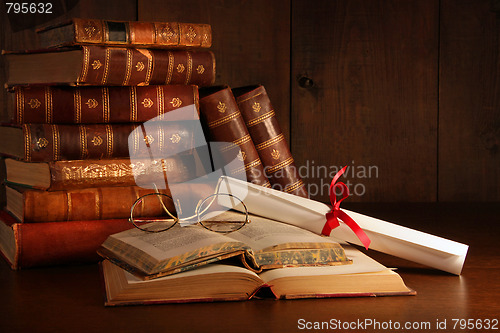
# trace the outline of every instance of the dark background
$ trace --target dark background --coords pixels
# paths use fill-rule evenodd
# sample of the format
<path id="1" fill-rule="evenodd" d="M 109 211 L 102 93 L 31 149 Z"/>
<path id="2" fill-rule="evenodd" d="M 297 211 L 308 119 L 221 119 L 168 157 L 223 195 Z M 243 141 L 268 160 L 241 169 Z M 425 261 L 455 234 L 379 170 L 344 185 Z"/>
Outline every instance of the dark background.
<path id="1" fill-rule="evenodd" d="M 7 50 L 28 49 L 36 46 L 35 28 L 71 17 L 99 18 L 113 20 L 147 20 L 210 23 L 213 30 L 213 49 L 217 62 L 217 84 L 226 84 L 235 87 L 252 84 L 263 84 L 267 90 L 298 166 L 321 166 L 325 168 L 348 165 L 356 171 L 345 178 L 360 195 L 353 195 L 350 201 L 377 202 L 500 201 L 500 60 L 499 55 L 500 1 L 482 0 L 358 0 L 354 1 L 310 0 L 249 1 L 223 0 L 52 0 L 55 15 L 7 15 L 5 4 L 1 16 L 2 31 L 0 47 Z M 305 181 L 310 184 L 329 183 L 328 177 L 314 177 L 310 168 Z M 2 83 L 6 74 L 3 62 L 0 73 Z M 314 199 L 326 200 L 326 190 L 323 195 L 314 195 Z M 2 107 L 6 106 L 5 92 L 1 99 Z M 377 173 L 359 173 L 370 168 Z"/>

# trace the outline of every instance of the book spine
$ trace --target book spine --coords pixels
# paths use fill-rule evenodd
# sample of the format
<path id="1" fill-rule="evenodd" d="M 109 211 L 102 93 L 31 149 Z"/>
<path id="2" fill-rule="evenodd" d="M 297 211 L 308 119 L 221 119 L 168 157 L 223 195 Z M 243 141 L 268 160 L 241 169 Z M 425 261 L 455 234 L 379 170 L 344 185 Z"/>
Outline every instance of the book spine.
<path id="1" fill-rule="evenodd" d="M 210 51 L 169 50 L 151 49 L 118 48 L 94 46 L 83 46 L 83 57 L 81 71 L 76 83 L 87 85 L 107 85 L 130 86 L 177 84 L 204 86 L 212 85 L 215 80 L 215 61 L 214 54 Z"/>
<path id="2" fill-rule="evenodd" d="M 239 158 L 245 166 L 238 170 L 232 170 L 234 176 L 245 172 L 247 181 L 259 185 L 270 187 L 270 184 L 264 172 L 263 166 L 253 142 L 249 134 L 230 88 L 228 87 L 218 87 L 210 88 L 206 91 L 207 95 L 200 98 L 200 113 L 209 134 L 210 140 L 215 141 L 233 143 L 235 147 L 239 147 L 240 151 Z M 228 159 L 226 163 L 232 162 Z"/>
<path id="3" fill-rule="evenodd" d="M 14 107 L 15 111 L 14 122 L 18 124 L 29 123 L 37 123 L 74 124 L 143 122 L 162 115 L 168 112 L 190 105 L 194 105 L 193 110 L 198 111 L 198 87 L 190 85 L 157 85 L 155 86 L 140 86 L 120 87 L 114 86 L 92 87 L 48 86 L 18 86 L 14 88 L 15 100 Z M 196 112 L 185 112 L 186 119 L 193 119 L 197 116 Z"/>
<path id="4" fill-rule="evenodd" d="M 147 135 L 144 135 L 142 130 L 133 130 L 144 125 L 124 124 L 93 124 L 67 125 L 45 124 L 26 124 L 22 125 L 24 140 L 24 160 L 30 162 L 46 162 L 62 160 L 93 159 L 103 159 L 117 157 L 149 157 L 149 153 L 155 156 L 169 156 L 172 152 L 187 151 L 192 151 L 193 145 L 193 131 L 190 123 L 157 121 L 147 125 Z M 141 140 L 147 144 L 148 149 L 144 150 Z"/>
<path id="5" fill-rule="evenodd" d="M 235 89 L 235 95 L 238 106 L 259 155 L 262 161 L 267 176 L 273 188 L 304 197 L 308 197 L 308 193 L 305 185 L 300 176 L 289 148 L 275 115 L 274 109 L 264 87 L 260 86 L 257 87 L 245 87 Z"/>
<path id="6" fill-rule="evenodd" d="M 196 47 L 207 48 L 211 46 L 212 38 L 211 26 L 208 24 L 199 24 L 172 22 L 148 22 L 126 21 L 114 21 L 74 18 L 71 23 L 73 31 L 73 41 L 68 41 L 64 44 L 74 45 L 83 44 L 115 45 L 138 46 L 166 48 L 183 47 Z M 43 47 L 49 47 L 56 46 L 50 38 L 51 34 L 56 34 L 62 27 L 50 27 L 39 31 Z"/>
<path id="7" fill-rule="evenodd" d="M 14 260 L 10 263 L 12 268 L 17 269 L 53 265 L 98 262 L 100 259 L 96 252 L 100 245 L 112 234 L 127 230 L 133 227 L 127 219 L 112 219 L 109 220 L 70 221 L 66 223 L 53 222 L 37 223 L 32 224 L 16 223 L 11 225 L 13 231 L 16 250 Z"/>
<path id="8" fill-rule="evenodd" d="M 138 198 L 149 193 L 155 193 L 154 189 L 143 188 L 138 186 L 125 186 L 123 187 L 106 187 L 88 188 L 72 190 L 48 191 L 29 189 L 22 190 L 23 196 L 23 210 L 22 222 L 27 223 L 52 222 L 59 222 L 83 220 L 93 220 L 129 218 L 131 207 Z M 177 209 L 184 212 L 186 216 L 191 215 L 195 208 L 193 205 L 213 193 L 212 185 L 186 183 L 188 184 L 172 184 L 173 194 L 168 186 L 164 189 L 159 188 L 158 192 L 171 196 L 173 200 L 168 202 L 166 207 L 170 212 L 175 213 Z M 165 213 L 161 205 L 148 204 L 141 207 L 141 216 L 161 216 Z M 7 205 L 9 208 L 9 197 L 7 197 Z"/>
<path id="9" fill-rule="evenodd" d="M 137 160 L 133 162 L 128 159 L 81 160 L 61 161 L 49 162 L 50 182 L 50 187 L 45 190 L 55 191 L 106 186 L 131 186 L 136 185 L 136 182 L 142 183 L 148 183 L 148 179 L 157 179 L 158 175 L 162 177 L 168 173 L 168 183 L 179 183 L 187 181 L 195 177 L 196 173 L 194 155 L 181 155 L 154 161 L 148 160 L 143 161 Z"/>
<path id="10" fill-rule="evenodd" d="M 130 216 L 130 209 L 134 203 L 139 197 L 148 193 L 153 193 L 154 190 L 141 188 L 136 186 L 127 186 L 123 187 L 106 187 L 88 188 L 77 190 L 45 191 L 41 190 L 29 189 L 23 191 L 23 217 L 22 222 L 53 222 L 83 220 L 94 220 L 107 219 L 126 218 Z M 144 206 L 142 211 L 145 216 L 150 216 L 161 215 L 162 211 L 160 206 L 151 206 Z M 172 212 L 176 211 L 172 203 L 168 208 Z M 170 195 L 169 188 L 160 192 Z"/>

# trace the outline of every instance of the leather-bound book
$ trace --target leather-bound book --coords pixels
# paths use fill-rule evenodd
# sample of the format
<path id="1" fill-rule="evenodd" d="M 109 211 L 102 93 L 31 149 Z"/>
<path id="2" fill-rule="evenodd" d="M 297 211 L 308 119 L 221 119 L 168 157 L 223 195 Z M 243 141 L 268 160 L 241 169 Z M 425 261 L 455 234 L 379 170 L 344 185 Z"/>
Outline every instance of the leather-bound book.
<path id="1" fill-rule="evenodd" d="M 9 158 L 5 158 L 6 178 L 7 183 L 17 184 L 27 187 L 51 191 L 76 189 L 107 186 L 129 186 L 136 185 L 136 180 L 142 184 L 147 183 L 151 180 L 168 175 L 167 182 L 172 183 L 179 183 L 188 181 L 196 177 L 196 168 L 194 154 L 179 155 L 181 154 L 157 160 L 135 160 L 131 162 L 129 158 L 78 160 L 43 162 L 26 162 Z"/>
<path id="2" fill-rule="evenodd" d="M 31 189 L 7 185 L 6 190 L 7 203 L 5 208 L 20 221 L 24 223 L 69 221 L 126 218 L 130 216 L 132 207 L 138 198 L 149 193 L 154 193 L 156 190 L 133 186 L 85 188 L 72 190 L 50 191 Z M 175 184 L 176 204 L 185 206 L 203 199 L 212 194 L 213 187 L 202 184 Z M 164 210 L 158 201 L 152 200 L 140 207 L 140 215 L 148 217 L 164 215 Z M 168 199 L 166 203 L 168 211 L 175 213 L 176 209 L 172 201 Z M 160 193 L 171 195 L 170 188 L 159 189 Z"/>
<path id="3" fill-rule="evenodd" d="M 83 87 L 61 86 L 38 85 L 36 86 L 16 86 L 10 100 L 9 112 L 11 113 L 11 122 L 18 124 L 29 123 L 81 124 L 102 123 L 116 123 L 143 122 L 174 110 L 190 105 L 198 106 L 198 87 L 191 85 L 159 85 L 118 87 L 120 86 L 93 86 Z M 198 115 L 186 112 L 186 119 L 194 119 Z"/>
<path id="4" fill-rule="evenodd" d="M 259 185 L 270 187 L 270 184 L 264 172 L 263 166 L 256 149 L 249 134 L 230 88 L 226 86 L 208 87 L 200 90 L 200 115 L 206 129 L 210 141 L 233 143 L 228 150 L 239 148 L 241 153 L 237 157 L 243 162 L 244 166 L 239 170 L 233 170 L 235 177 L 236 175 L 245 172 L 247 181 Z M 228 151 L 226 156 L 231 156 L 230 151 Z M 227 163 L 230 162 L 228 157 Z"/>
<path id="5" fill-rule="evenodd" d="M 5 52 L 5 58 L 7 62 L 8 75 L 7 86 L 30 84 L 49 84 L 134 86 L 141 85 L 181 84 L 191 84 L 199 86 L 207 86 L 212 85 L 215 79 L 215 61 L 214 54 L 207 50 L 172 50 L 128 48 L 93 46 L 84 46 L 74 49 L 61 49 L 21 52 Z"/>
<path id="6" fill-rule="evenodd" d="M 0 252 L 10 265 L 12 269 L 19 269 L 40 266 L 94 262 L 98 262 L 100 258 L 96 251 L 109 235 L 132 228 L 132 224 L 126 219 L 96 220 L 69 221 L 64 223 L 56 222 L 30 223 L 18 223 L 14 217 L 4 211 L 0 211 Z"/>
<path id="7" fill-rule="evenodd" d="M 141 131 L 133 131 L 139 124 L 89 124 L 69 125 L 47 124 L 26 124 L 19 126 L 0 126 L 0 153 L 30 162 L 46 162 L 62 160 L 97 159 L 128 157 L 131 153 L 135 158 L 140 157 L 149 158 L 150 152 L 157 156 L 168 156 L 170 152 L 189 151 L 194 147 L 192 143 L 193 137 L 192 122 L 166 122 L 158 121 L 148 124 L 148 134 L 143 136 Z M 146 142 L 150 149 L 146 151 L 142 150 L 141 140 Z M 129 140 L 132 130 L 133 134 Z"/>
<path id="8" fill-rule="evenodd" d="M 273 188 L 304 197 L 308 197 L 308 193 L 305 185 L 299 174 L 298 170 L 295 165 L 291 152 L 275 116 L 275 111 L 264 87 L 260 85 L 235 88 L 233 91 L 235 97 L 240 111 L 263 164 L 267 175 Z"/>
<path id="9" fill-rule="evenodd" d="M 55 47 L 92 44 L 136 47 L 159 48 L 173 48 L 180 47 L 187 48 L 194 47 L 207 48 L 211 46 L 212 38 L 211 26 L 208 24 L 201 24 L 174 22 L 116 21 L 112 21 L 93 19 L 72 18 L 74 19 L 62 22 L 49 26 L 37 30 L 41 46 L 45 48 L 48 47 Z"/>

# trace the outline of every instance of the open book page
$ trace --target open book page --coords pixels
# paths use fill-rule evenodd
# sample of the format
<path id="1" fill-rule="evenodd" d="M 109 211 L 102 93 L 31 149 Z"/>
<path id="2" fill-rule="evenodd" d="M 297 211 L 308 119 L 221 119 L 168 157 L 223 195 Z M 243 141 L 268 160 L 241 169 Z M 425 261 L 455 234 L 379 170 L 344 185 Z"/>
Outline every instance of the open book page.
<path id="1" fill-rule="evenodd" d="M 202 267 L 192 270 L 172 275 L 161 277 L 153 280 L 157 282 L 163 281 L 186 278 L 188 277 L 205 275 L 212 274 L 219 274 L 236 273 L 247 274 L 252 276 L 256 279 L 260 279 L 258 275 L 252 271 L 245 268 L 239 266 L 219 264 L 209 264 Z M 151 280 L 145 280 L 138 277 L 130 273 L 125 271 L 125 275 L 128 283 L 131 284 L 149 284 Z"/>
<path id="2" fill-rule="evenodd" d="M 112 252 L 120 259 L 146 272 L 154 271 L 159 261 L 162 262 L 162 268 L 172 267 L 192 260 L 196 260 L 206 256 L 244 249 L 248 248 L 246 245 L 218 233 L 209 231 L 198 225 L 194 225 L 186 227 L 176 225 L 167 231 L 156 233 L 150 233 L 135 229 L 131 229 L 111 236 L 101 245 L 106 249 Z"/>
<path id="3" fill-rule="evenodd" d="M 260 274 L 259 276 L 266 282 L 273 280 L 292 276 L 337 275 L 368 273 L 372 273 L 386 271 L 389 269 L 351 246 L 347 245 L 348 246 L 343 246 L 347 257 L 352 260 L 352 264 L 350 265 L 325 266 L 309 267 L 294 267 L 270 270 Z"/>
<path id="4" fill-rule="evenodd" d="M 242 242 L 250 246 L 256 253 L 260 251 L 275 250 L 293 248 L 305 249 L 312 248 L 337 248 L 339 244 L 330 238 L 322 237 L 311 232 L 300 228 L 272 220 L 252 215 L 249 219 L 252 221 L 239 230 L 226 235 L 231 238 Z"/>

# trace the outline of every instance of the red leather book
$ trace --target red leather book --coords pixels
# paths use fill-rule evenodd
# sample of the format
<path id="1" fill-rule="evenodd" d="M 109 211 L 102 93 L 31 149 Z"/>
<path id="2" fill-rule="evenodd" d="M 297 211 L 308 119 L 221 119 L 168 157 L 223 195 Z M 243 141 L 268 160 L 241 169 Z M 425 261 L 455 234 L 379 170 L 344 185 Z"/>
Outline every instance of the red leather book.
<path id="1" fill-rule="evenodd" d="M 171 84 L 191 84 L 201 86 L 207 86 L 212 85 L 215 79 L 215 61 L 214 54 L 207 50 L 173 50 L 126 48 L 94 46 L 83 46 L 76 49 L 59 49 L 27 52 L 21 53 L 5 52 L 8 71 L 7 85 L 42 84 L 101 85 L 133 86 Z"/>
<path id="2" fill-rule="evenodd" d="M 21 126 L 0 126 L 0 154 L 11 156 L 30 162 L 46 162 L 62 160 L 97 159 L 128 157 L 130 153 L 135 157 L 142 157 L 149 158 L 149 152 L 157 156 L 166 156 L 181 151 L 192 152 L 193 131 L 190 126 L 195 126 L 190 122 L 159 122 L 149 123 L 147 135 L 143 136 L 142 131 L 137 131 L 128 139 L 132 131 L 140 124 L 89 124 L 69 125 L 47 124 L 25 124 Z M 141 140 L 146 142 L 150 149 L 145 151 L 141 150 Z"/>
<path id="3" fill-rule="evenodd" d="M 159 85 L 120 87 L 116 86 L 102 86 L 82 87 L 42 85 L 38 86 L 15 86 L 12 98 L 13 103 L 9 106 L 12 122 L 17 124 L 32 123 L 78 124 L 143 122 L 177 109 L 190 105 L 194 105 L 193 111 L 198 109 L 198 87 L 191 85 Z M 194 115 L 186 112 L 186 119 L 193 119 Z"/>
<path id="4" fill-rule="evenodd" d="M 194 47 L 201 47 L 206 48 L 211 46 L 212 37 L 211 26 L 208 24 L 202 24 L 171 22 L 112 21 L 92 19 L 73 18 L 72 20 L 63 22 L 37 30 L 41 47 L 54 47 L 90 44 L 156 48 L 170 48 L 181 47 L 185 48 Z"/>
<path id="5" fill-rule="evenodd" d="M 6 176 L 6 182 L 22 185 L 27 187 L 51 191 L 110 186 L 129 186 L 136 185 L 136 179 L 141 183 L 148 183 L 148 180 L 168 175 L 168 183 L 180 183 L 196 178 L 196 166 L 193 154 L 168 157 L 158 160 L 135 160 L 131 162 L 129 158 L 78 160 L 43 162 L 25 162 L 9 158 L 5 158 Z"/>
<path id="6" fill-rule="evenodd" d="M 304 197 L 308 197 L 308 193 L 305 185 L 300 176 L 289 148 L 275 115 L 275 111 L 264 87 L 260 85 L 258 86 L 249 86 L 232 89 L 240 111 L 263 164 L 267 175 L 273 188 Z"/>
<path id="7" fill-rule="evenodd" d="M 37 266 L 64 264 L 70 264 L 100 261 L 96 251 L 109 235 L 129 229 L 133 227 L 127 219 L 93 220 L 71 221 L 63 223 L 57 222 L 31 223 L 19 223 L 5 211 L 0 211 L 0 252 L 13 269 L 27 268 Z"/>
<path id="8" fill-rule="evenodd" d="M 21 222 L 49 222 L 125 218 L 130 216 L 131 208 L 136 200 L 143 195 L 154 192 L 154 190 L 133 186 L 88 188 L 73 190 L 47 191 L 11 186 L 6 186 L 7 210 L 11 213 Z M 177 207 L 186 202 L 197 202 L 212 194 L 213 189 L 210 185 L 196 184 L 176 184 L 176 199 L 183 198 L 177 201 Z M 141 206 L 141 215 L 146 216 L 161 216 L 163 212 L 161 205 L 148 205 Z M 167 202 L 167 207 L 170 212 L 175 212 L 174 202 Z M 162 193 L 170 195 L 170 188 L 158 190 Z M 188 211 L 188 207 L 180 207 L 181 210 Z"/>
<path id="9" fill-rule="evenodd" d="M 239 147 L 241 152 L 238 157 L 245 164 L 240 170 L 233 170 L 233 176 L 242 173 L 246 173 L 247 181 L 259 185 L 270 187 L 270 184 L 264 172 L 263 166 L 256 149 L 249 134 L 230 88 L 226 86 L 206 88 L 200 91 L 200 115 L 208 132 L 208 136 L 211 141 L 234 143 L 233 147 Z"/>

